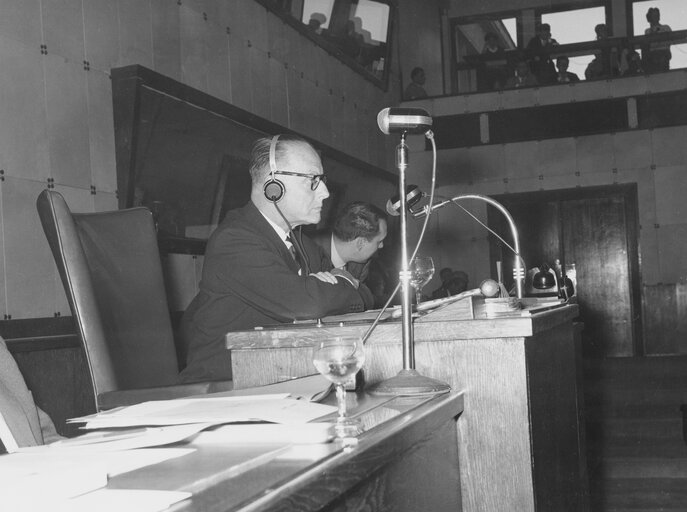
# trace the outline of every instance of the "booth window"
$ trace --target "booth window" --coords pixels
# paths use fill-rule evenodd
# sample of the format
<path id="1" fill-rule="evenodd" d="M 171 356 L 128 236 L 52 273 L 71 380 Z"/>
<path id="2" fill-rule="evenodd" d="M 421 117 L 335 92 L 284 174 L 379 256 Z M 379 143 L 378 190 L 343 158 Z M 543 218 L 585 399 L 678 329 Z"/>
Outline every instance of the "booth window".
<path id="1" fill-rule="evenodd" d="M 281 17 L 284 21 L 366 78 L 385 90 L 388 85 L 388 77 L 391 31 L 393 12 L 392 5 L 389 0 L 258 0 L 263 6 Z"/>

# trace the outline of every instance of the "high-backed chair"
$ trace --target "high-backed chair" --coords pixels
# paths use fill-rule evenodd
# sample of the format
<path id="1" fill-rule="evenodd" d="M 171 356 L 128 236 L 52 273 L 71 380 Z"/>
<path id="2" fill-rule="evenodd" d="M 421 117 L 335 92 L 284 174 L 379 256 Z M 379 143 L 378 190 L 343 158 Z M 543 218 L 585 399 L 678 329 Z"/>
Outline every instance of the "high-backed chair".
<path id="1" fill-rule="evenodd" d="M 85 353 L 92 381 L 97 410 L 102 410 L 149 400 L 168 399 L 231 389 L 231 381 L 176 384 L 179 370 L 152 213 L 144 207 L 97 213 L 73 214 L 60 193 L 45 189 L 37 198 L 37 208 L 43 228 L 55 259 Z"/>

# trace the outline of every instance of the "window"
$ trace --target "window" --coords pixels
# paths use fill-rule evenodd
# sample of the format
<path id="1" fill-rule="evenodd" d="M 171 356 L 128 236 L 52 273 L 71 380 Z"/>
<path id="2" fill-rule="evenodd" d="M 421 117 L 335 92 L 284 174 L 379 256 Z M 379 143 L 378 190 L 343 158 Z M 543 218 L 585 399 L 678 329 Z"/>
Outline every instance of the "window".
<path id="1" fill-rule="evenodd" d="M 390 52 L 389 35 L 392 18 L 392 10 L 390 0 L 257 0 L 263 5 L 278 15 L 290 25 L 330 53 L 334 55 L 367 78 L 384 88 L 387 84 L 389 56 Z"/>
<path id="2" fill-rule="evenodd" d="M 596 40 L 594 28 L 597 24 L 606 24 L 605 6 L 563 11 L 541 14 L 541 22 L 550 24 L 552 37 L 562 45 Z M 580 79 L 584 80 L 586 68 L 594 58 L 594 54 L 569 56 L 570 63 L 569 71 L 575 73 Z"/>
<path id="3" fill-rule="evenodd" d="M 632 35 L 640 36 L 645 34 L 645 29 L 649 27 L 646 17 L 647 12 L 650 7 L 655 7 L 659 9 L 660 13 L 660 23 L 668 26 L 674 31 L 687 29 L 687 3 L 683 0 L 644 0 L 632 2 Z M 682 44 L 674 44 L 670 46 L 671 55 L 670 64 L 671 69 L 687 68 L 687 43 Z"/>

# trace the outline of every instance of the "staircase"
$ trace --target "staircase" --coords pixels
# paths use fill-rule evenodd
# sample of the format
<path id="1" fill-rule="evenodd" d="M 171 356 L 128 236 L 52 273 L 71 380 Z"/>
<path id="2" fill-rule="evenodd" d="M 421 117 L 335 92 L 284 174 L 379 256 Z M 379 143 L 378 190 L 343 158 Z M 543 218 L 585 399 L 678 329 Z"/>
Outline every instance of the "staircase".
<path id="1" fill-rule="evenodd" d="M 589 471 L 591 512 L 624 512 L 687 511 L 687 445 L 683 439 L 683 421 L 680 406 L 687 403 L 687 356 L 658 356 L 650 357 L 590 359 L 584 361 L 584 411 L 586 423 L 587 460 Z"/>

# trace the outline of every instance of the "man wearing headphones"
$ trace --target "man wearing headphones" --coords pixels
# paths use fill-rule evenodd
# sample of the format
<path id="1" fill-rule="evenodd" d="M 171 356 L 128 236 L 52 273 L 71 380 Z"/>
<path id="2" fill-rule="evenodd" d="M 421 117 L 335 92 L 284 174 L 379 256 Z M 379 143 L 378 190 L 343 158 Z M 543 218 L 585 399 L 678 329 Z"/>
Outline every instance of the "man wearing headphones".
<path id="1" fill-rule="evenodd" d="M 320 157 L 307 141 L 290 134 L 256 140 L 251 153 L 250 172 L 252 185 L 250 202 L 244 207 L 229 211 L 208 241 L 199 292 L 187 309 L 182 320 L 182 335 L 187 350 L 186 365 L 180 376 L 182 382 L 231 379 L 231 364 L 229 353 L 224 346 L 224 335 L 230 331 L 250 329 L 257 326 L 319 318 L 329 315 L 360 311 L 373 306 L 372 294 L 347 271 L 333 268 L 329 259 L 314 242 L 296 230 L 296 226 L 319 223 L 323 202 L 329 195 Z"/>

